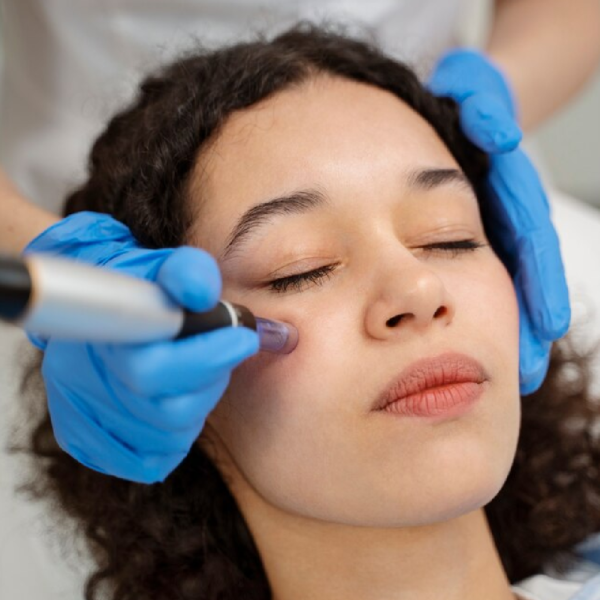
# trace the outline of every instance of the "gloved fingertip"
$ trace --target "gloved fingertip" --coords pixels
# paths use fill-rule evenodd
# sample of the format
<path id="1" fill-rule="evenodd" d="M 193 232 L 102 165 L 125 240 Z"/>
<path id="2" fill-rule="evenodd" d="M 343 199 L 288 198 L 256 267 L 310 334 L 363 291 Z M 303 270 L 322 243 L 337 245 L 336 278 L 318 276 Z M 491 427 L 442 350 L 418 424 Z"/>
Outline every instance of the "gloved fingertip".
<path id="1" fill-rule="evenodd" d="M 203 357 L 202 368 L 206 369 L 209 364 L 210 368 L 231 369 L 260 350 L 260 339 L 257 331 L 244 327 L 225 327 L 193 336 L 175 342 L 196 361 L 198 357 Z M 197 368 L 195 374 L 199 373 Z"/>
<path id="2" fill-rule="evenodd" d="M 189 247 L 180 247 L 175 250 L 165 261 L 159 270 L 157 276 L 157 282 L 178 302 L 190 310 L 195 311 L 205 311 L 215 307 L 221 295 L 222 283 L 221 275 L 215 259 L 208 253 L 202 249 Z"/>
<path id="3" fill-rule="evenodd" d="M 150 485 L 157 483 L 163 483 L 175 470 L 183 461 L 186 457 L 189 451 L 184 453 L 171 453 L 167 456 L 163 455 L 147 455 L 143 461 L 143 468 L 136 475 L 136 482 Z"/>
<path id="4" fill-rule="evenodd" d="M 547 341 L 554 341 L 565 336 L 569 329 L 571 320 L 571 309 L 569 304 L 567 304 L 550 312 L 548 315 L 548 322 L 540 333 Z"/>
<path id="5" fill-rule="evenodd" d="M 233 332 L 235 335 L 235 344 L 238 356 L 240 361 L 245 359 L 257 353 L 260 349 L 260 339 L 258 333 L 245 327 L 234 328 Z"/>
<path id="6" fill-rule="evenodd" d="M 235 328 L 228 328 L 221 330 L 223 334 L 221 344 L 229 335 L 230 342 L 228 345 L 227 357 L 223 353 L 223 362 L 232 366 L 237 365 L 252 356 L 258 353 L 260 349 L 260 339 L 258 333 L 246 327 L 237 327 Z"/>
<path id="7" fill-rule="evenodd" d="M 518 125 L 507 111 L 503 104 L 489 94 L 481 93 L 469 97 L 461 104 L 460 115 L 461 128 L 467 137 L 482 150 L 489 153 L 502 153 L 510 151 L 517 147 L 522 138 L 522 133 Z"/>
<path id="8" fill-rule="evenodd" d="M 496 151 L 499 152 L 506 152 L 514 150 L 518 146 L 522 139 L 522 131 L 512 120 L 507 122 L 496 131 L 493 133 L 492 137 Z"/>
<path id="9" fill-rule="evenodd" d="M 526 383 L 520 383 L 520 396 L 526 396 L 535 393 L 541 386 L 543 382 L 543 377 L 531 380 Z"/>
<path id="10" fill-rule="evenodd" d="M 519 378 L 520 394 L 525 395 L 532 394 L 540 388 L 548 372 L 551 346 L 549 343 L 542 343 L 543 348 L 539 348 L 535 353 L 533 348 L 529 348 L 527 354 L 521 353 L 520 360 Z"/>

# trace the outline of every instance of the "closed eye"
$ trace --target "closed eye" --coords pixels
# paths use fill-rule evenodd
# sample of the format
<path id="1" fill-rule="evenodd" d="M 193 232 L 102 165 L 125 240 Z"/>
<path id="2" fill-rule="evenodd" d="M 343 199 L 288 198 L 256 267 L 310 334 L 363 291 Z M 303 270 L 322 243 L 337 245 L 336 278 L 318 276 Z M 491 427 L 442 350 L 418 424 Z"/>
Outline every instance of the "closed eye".
<path id="1" fill-rule="evenodd" d="M 453 257 L 461 253 L 475 250 L 487 246 L 487 244 L 478 242 L 472 239 L 464 240 L 446 242 L 442 242 L 423 246 L 423 249 L 430 251 L 439 250 L 452 253 L 449 255 Z"/>
<path id="2" fill-rule="evenodd" d="M 284 277 L 268 282 L 269 289 L 278 293 L 283 293 L 291 289 L 295 291 L 302 291 L 313 284 L 322 285 L 329 277 L 331 273 L 337 266 L 337 264 L 333 264 L 323 266 L 307 272 Z M 449 257 L 453 257 L 487 246 L 470 238 L 469 240 L 463 240 L 430 244 L 422 247 L 422 249 L 428 252 L 440 251 L 446 253 L 450 253 Z"/>
<path id="3" fill-rule="evenodd" d="M 290 288 L 300 292 L 303 288 L 303 286 L 309 285 L 313 283 L 322 284 L 336 266 L 335 264 L 323 266 L 308 272 L 293 275 L 277 279 L 269 282 L 269 289 L 281 293 L 285 292 Z"/>

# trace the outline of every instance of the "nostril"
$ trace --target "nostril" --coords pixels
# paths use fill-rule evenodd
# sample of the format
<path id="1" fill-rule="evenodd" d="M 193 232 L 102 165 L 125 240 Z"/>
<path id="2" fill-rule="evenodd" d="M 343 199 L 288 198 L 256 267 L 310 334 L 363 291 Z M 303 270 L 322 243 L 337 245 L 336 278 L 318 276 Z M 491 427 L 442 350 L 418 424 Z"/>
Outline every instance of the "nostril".
<path id="1" fill-rule="evenodd" d="M 386 327 L 394 327 L 400 322 L 403 317 L 407 316 L 407 313 L 401 315 L 397 315 L 391 318 L 386 321 Z M 440 306 L 434 314 L 434 318 L 447 314 L 447 308 L 444 306 Z"/>
<path id="2" fill-rule="evenodd" d="M 393 327 L 397 325 L 401 319 L 402 317 L 402 315 L 398 315 L 394 317 L 389 319 L 386 323 L 386 326 L 391 327 Z"/>

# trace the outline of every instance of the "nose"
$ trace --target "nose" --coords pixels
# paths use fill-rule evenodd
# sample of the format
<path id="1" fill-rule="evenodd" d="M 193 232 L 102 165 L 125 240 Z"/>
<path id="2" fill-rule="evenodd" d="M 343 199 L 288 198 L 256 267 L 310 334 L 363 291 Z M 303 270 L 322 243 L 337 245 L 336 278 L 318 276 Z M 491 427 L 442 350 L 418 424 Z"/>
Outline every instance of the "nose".
<path id="1" fill-rule="evenodd" d="M 439 275 L 422 263 L 420 263 L 389 274 L 378 288 L 375 297 L 367 309 L 366 318 L 366 329 L 373 338 L 384 339 L 405 336 L 411 331 L 420 332 L 434 325 L 445 326 L 452 321 L 455 311 L 454 301 Z"/>

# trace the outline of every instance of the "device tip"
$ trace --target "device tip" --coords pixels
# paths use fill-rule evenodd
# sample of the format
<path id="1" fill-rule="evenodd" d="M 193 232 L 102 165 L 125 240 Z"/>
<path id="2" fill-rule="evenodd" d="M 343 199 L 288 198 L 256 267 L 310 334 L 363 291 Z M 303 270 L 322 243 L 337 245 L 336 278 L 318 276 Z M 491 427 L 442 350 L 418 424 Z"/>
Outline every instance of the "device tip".
<path id="1" fill-rule="evenodd" d="M 293 351 L 297 345 L 298 341 L 298 332 L 296 328 L 290 324 L 256 317 L 257 326 L 257 330 L 260 340 L 260 349 L 276 353 L 287 354 Z"/>

